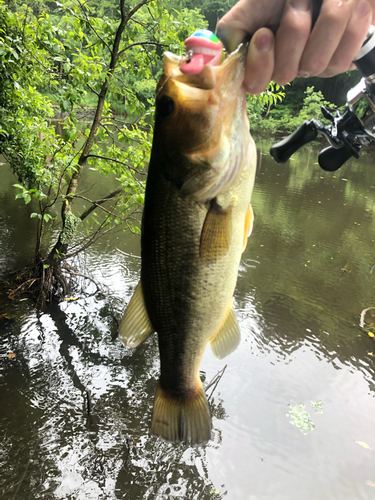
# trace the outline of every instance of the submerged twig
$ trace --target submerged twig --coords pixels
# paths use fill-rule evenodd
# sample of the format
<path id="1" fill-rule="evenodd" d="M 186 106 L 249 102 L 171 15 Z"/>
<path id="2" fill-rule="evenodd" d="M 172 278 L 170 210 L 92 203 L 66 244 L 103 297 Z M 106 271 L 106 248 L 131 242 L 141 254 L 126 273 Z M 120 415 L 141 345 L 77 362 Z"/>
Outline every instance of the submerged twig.
<path id="1" fill-rule="evenodd" d="M 127 466 L 129 457 L 130 455 L 131 448 L 133 445 L 133 441 L 130 435 L 126 435 L 125 438 L 125 443 L 126 449 L 127 451 L 125 456 L 124 461 L 122 468 L 124 471 L 128 472 Z"/>
<path id="2" fill-rule="evenodd" d="M 76 276 L 81 277 L 94 283 L 97 288 L 96 292 L 95 293 L 101 289 L 100 285 L 91 277 L 80 273 L 75 272 L 67 268 L 63 268 L 63 271 L 65 271 L 72 275 Z"/>
<path id="3" fill-rule="evenodd" d="M 213 394 L 225 371 L 227 367 L 227 365 L 225 365 L 224 368 L 219 371 L 213 378 L 207 386 L 206 389 L 206 393 L 208 390 L 208 389 L 214 385 L 214 387 L 210 395 L 207 399 L 209 401 Z"/>
<path id="4" fill-rule="evenodd" d="M 91 392 L 90 390 L 86 388 L 82 394 L 84 398 L 86 401 L 87 421 L 87 425 L 89 429 L 95 432 L 98 432 L 98 420 L 96 416 L 92 413 L 92 405 Z"/>
<path id="5" fill-rule="evenodd" d="M 87 409 L 87 413 L 90 418 L 91 416 L 92 405 L 91 396 L 91 392 L 90 390 L 86 388 L 85 391 L 86 399 Z"/>

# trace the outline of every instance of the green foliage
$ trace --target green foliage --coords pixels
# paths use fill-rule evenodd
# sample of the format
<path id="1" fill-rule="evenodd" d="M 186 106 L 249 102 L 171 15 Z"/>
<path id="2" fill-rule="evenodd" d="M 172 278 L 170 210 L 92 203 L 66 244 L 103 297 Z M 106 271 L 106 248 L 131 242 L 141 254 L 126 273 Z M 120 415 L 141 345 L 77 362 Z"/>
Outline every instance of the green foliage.
<path id="1" fill-rule="evenodd" d="M 248 114 L 252 129 L 267 128 L 268 123 L 263 119 L 263 115 L 270 113 L 271 106 L 275 106 L 282 101 L 285 96 L 284 87 L 271 81 L 265 91 L 258 95 L 248 95 L 246 105 Z M 262 121 L 262 127 L 258 126 L 260 121 Z"/>
<path id="2" fill-rule="evenodd" d="M 52 76 L 48 69 L 49 64 L 46 51 L 40 49 L 33 26 L 24 21 L 18 14 L 10 12 L 2 1 L 0 1 L 0 148 L 0 152 L 9 162 L 19 181 L 29 187 L 35 187 L 36 179 L 45 164 L 45 157 L 48 153 L 47 139 L 54 141 L 54 132 L 48 125 L 47 119 L 53 115 L 52 106 L 37 90 L 37 86 L 48 86 L 54 84 Z"/>
<path id="3" fill-rule="evenodd" d="M 229 11 L 232 6 L 236 3 L 236 0 L 206 0 L 203 2 L 196 0 L 169 0 L 168 2 L 169 8 L 174 8 L 181 12 L 185 8 L 190 11 L 196 9 L 200 9 L 203 15 L 208 22 L 209 28 L 210 30 L 215 31 L 216 26 L 217 22 L 225 13 Z M 203 28 L 206 26 L 198 26 Z"/>
<path id="4" fill-rule="evenodd" d="M 278 133 L 291 133 L 300 125 L 305 121 L 311 120 L 312 118 L 316 118 L 323 122 L 327 123 L 322 114 L 321 110 L 321 106 L 330 107 L 332 104 L 325 100 L 321 91 L 315 91 L 313 87 L 308 87 L 304 93 L 304 98 L 302 102 L 302 106 L 296 107 L 296 103 L 292 101 L 284 105 L 284 103 L 279 106 L 275 106 L 275 100 L 270 104 L 274 106 L 271 110 L 268 105 L 268 114 L 265 113 L 266 105 L 253 109 L 253 113 L 249 113 L 252 129 L 260 131 L 266 131 L 273 134 Z"/>
<path id="5" fill-rule="evenodd" d="M 297 119 L 293 125 L 300 125 L 303 121 L 312 119 L 313 118 L 322 119 L 321 106 L 329 107 L 331 104 L 325 100 L 323 95 L 321 91 L 315 92 L 313 87 L 308 87 L 305 92 L 305 96 L 302 108 L 299 113 Z"/>
<path id="6" fill-rule="evenodd" d="M 37 254 L 46 228 L 57 221 L 63 224 L 59 239 L 60 244 L 70 244 L 77 226 L 77 221 L 84 220 L 88 237 L 77 244 L 80 248 L 121 223 L 134 231 L 138 231 L 138 221 L 132 215 L 143 202 L 145 178 L 144 172 L 149 160 L 151 145 L 154 88 L 162 69 L 162 55 L 165 49 L 182 54 L 184 39 L 195 30 L 208 25 L 198 9 L 168 12 L 160 0 L 150 0 L 144 5 L 131 0 L 111 4 L 82 3 L 77 0 L 64 0 L 52 4 L 35 19 L 28 8 L 17 6 L 17 12 L 12 12 L 0 2 L 0 50 L 2 70 L 0 76 L 0 152 L 6 156 L 18 178 L 16 197 L 29 204 L 34 198 L 32 217 L 39 220 Z M 86 165 L 104 175 L 115 174 L 119 187 L 112 193 L 103 193 L 103 199 L 98 202 L 85 197 L 91 206 L 82 213 L 74 213 L 72 209 L 82 170 Z M 53 109 L 47 93 L 59 107 L 58 135 L 52 122 Z M 83 127 L 81 117 L 87 110 L 88 104 L 96 111 L 91 123 Z M 56 218 L 48 212 L 63 201 L 62 219 Z M 113 107 L 122 114 L 118 117 L 113 111 Z M 101 216 L 91 209 L 95 207 Z"/>

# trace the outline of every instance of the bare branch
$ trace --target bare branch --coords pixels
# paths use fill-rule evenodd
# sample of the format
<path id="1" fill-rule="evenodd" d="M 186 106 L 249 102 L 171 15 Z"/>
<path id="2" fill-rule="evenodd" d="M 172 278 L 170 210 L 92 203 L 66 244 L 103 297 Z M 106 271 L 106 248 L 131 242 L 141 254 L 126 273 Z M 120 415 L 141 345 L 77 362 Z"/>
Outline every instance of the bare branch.
<path id="1" fill-rule="evenodd" d="M 124 0 L 122 0 L 121 3 L 121 12 L 122 16 L 126 22 L 127 23 L 130 18 L 144 5 L 150 2 L 152 0 L 143 0 L 138 4 L 130 11 L 126 17 L 124 16 L 125 12 L 124 7 Z"/>
<path id="2" fill-rule="evenodd" d="M 213 394 L 225 371 L 227 367 L 227 364 L 226 364 L 223 369 L 218 372 L 210 382 L 205 389 L 206 393 L 210 387 L 214 385 L 214 387 L 210 395 L 207 399 L 209 401 Z"/>
<path id="3" fill-rule="evenodd" d="M 70 253 L 65 256 L 65 259 L 71 258 L 77 255 L 88 248 L 90 246 L 98 240 L 98 239 L 106 234 L 115 228 L 113 225 L 112 227 L 105 231 L 101 232 L 97 231 L 88 241 L 86 244 L 74 252 Z"/>
<path id="4" fill-rule="evenodd" d="M 129 45 L 123 49 L 119 52 L 119 57 L 126 51 L 132 47 L 137 46 L 150 45 L 154 45 L 164 47 L 168 47 L 166 46 L 168 45 L 157 42 L 148 41 L 144 42 L 135 42 Z"/>
<path id="5" fill-rule="evenodd" d="M 74 156 L 73 156 L 69 162 L 64 168 L 60 176 L 59 184 L 57 189 L 56 191 L 56 195 L 53 201 L 50 202 L 50 203 L 45 206 L 45 209 L 52 207 L 55 203 L 60 195 L 60 190 L 62 181 L 66 172 L 73 162 L 76 156 L 77 157 L 84 146 L 82 146 L 80 150 L 78 150 Z M 54 157 L 56 153 L 55 152 Z"/>
<path id="6" fill-rule="evenodd" d="M 108 213 L 110 215 L 123 220 L 126 220 L 115 214 L 109 210 L 101 206 L 103 203 L 115 197 L 123 191 L 123 188 L 120 188 L 115 191 L 111 193 L 107 196 L 101 200 L 93 201 L 88 198 L 84 197 L 85 196 L 75 194 L 75 197 L 83 199 L 86 201 L 90 202 L 93 206 L 88 209 L 79 217 L 82 221 L 97 207 Z"/>
<path id="7" fill-rule="evenodd" d="M 100 96 L 99 92 L 96 91 L 92 86 L 87 83 L 88 84 L 86 84 L 89 89 L 99 97 Z"/>
<path id="8" fill-rule="evenodd" d="M 89 157 L 93 157 L 110 161 L 123 165 L 132 170 L 136 173 L 140 175 L 146 175 L 146 173 L 138 170 L 127 163 L 119 160 L 118 159 L 105 156 L 101 155 L 91 154 L 87 156 Z"/>
<path id="9" fill-rule="evenodd" d="M 92 277 L 79 273 L 77 273 L 73 271 L 68 268 L 63 267 L 62 270 L 63 271 L 75 276 L 81 277 L 91 281 L 95 284 L 98 290 L 100 290 L 100 286 Z"/>

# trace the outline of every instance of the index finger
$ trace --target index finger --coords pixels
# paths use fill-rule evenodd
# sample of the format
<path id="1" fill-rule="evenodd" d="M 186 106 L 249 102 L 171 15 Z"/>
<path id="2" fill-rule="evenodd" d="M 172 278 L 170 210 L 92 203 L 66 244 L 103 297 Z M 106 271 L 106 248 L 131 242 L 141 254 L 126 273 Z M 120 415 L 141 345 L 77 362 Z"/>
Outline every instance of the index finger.
<path id="1" fill-rule="evenodd" d="M 302 56 L 300 64 L 300 74 L 304 76 L 313 76 L 321 74 L 327 67 L 341 40 L 352 14 L 355 3 L 355 0 L 324 0 L 317 20 L 312 31 Z"/>
<path id="2" fill-rule="evenodd" d="M 275 33 L 279 24 L 286 0 L 269 0 L 265 1 L 253 0 L 239 0 L 239 1 L 218 23 L 216 30 L 217 35 L 229 52 L 235 50 L 238 46 L 248 35 L 253 35 L 259 28 L 267 27 Z"/>

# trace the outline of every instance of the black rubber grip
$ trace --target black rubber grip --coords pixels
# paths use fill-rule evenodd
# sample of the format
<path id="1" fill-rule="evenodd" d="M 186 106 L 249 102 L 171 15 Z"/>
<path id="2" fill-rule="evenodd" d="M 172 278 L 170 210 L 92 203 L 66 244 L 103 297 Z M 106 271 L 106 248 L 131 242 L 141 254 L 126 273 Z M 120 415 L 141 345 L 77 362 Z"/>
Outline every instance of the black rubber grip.
<path id="1" fill-rule="evenodd" d="M 270 153 L 277 163 L 282 164 L 286 162 L 297 150 L 317 137 L 318 133 L 315 126 L 310 122 L 305 122 L 299 127 L 290 135 L 271 147 Z"/>
<path id="2" fill-rule="evenodd" d="M 322 169 L 326 171 L 335 171 L 341 167 L 347 160 L 353 156 L 345 147 L 339 148 L 341 149 L 336 149 L 330 146 L 326 148 L 321 151 L 318 158 L 319 164 Z"/>

